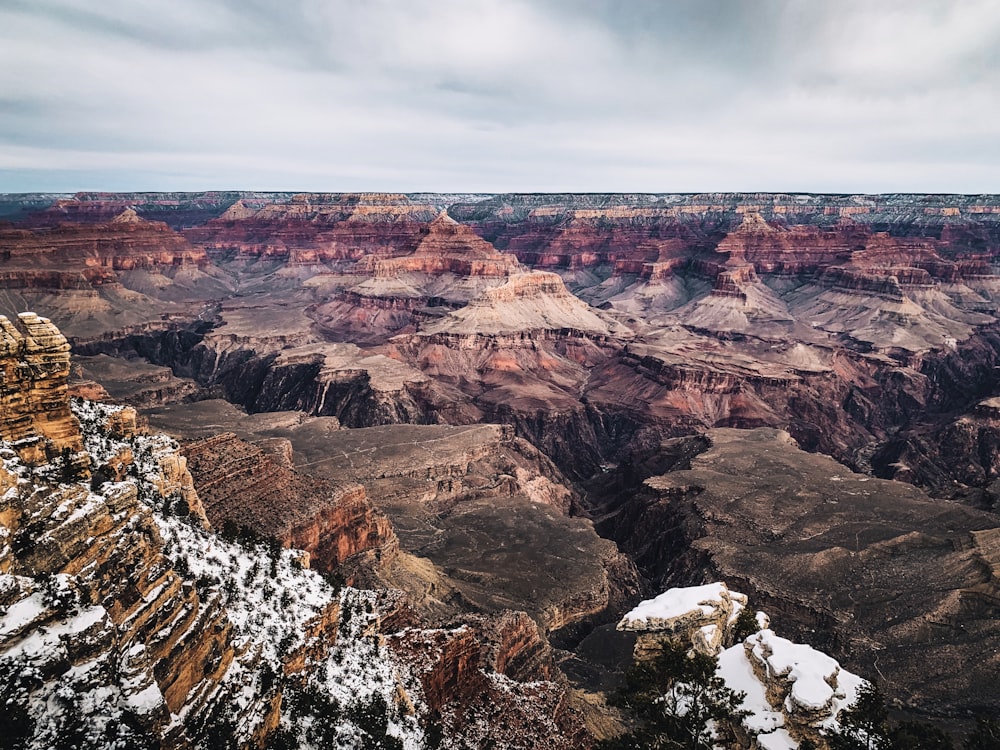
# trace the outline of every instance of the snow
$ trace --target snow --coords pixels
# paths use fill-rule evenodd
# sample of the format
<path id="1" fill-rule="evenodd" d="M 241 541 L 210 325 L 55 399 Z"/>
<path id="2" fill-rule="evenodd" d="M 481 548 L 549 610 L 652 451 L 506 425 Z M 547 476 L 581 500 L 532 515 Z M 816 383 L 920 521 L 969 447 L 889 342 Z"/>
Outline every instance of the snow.
<path id="1" fill-rule="evenodd" d="M 319 747 L 307 731 L 319 720 L 308 703 L 293 709 L 295 691 L 313 688 L 336 710 L 334 747 L 359 748 L 362 731 L 355 718 L 365 706 L 385 703 L 387 733 L 400 739 L 405 750 L 421 750 L 425 740 L 417 718 L 425 712 L 420 683 L 381 641 L 377 592 L 347 588 L 337 591 L 318 573 L 303 568 L 301 551 L 227 541 L 200 527 L 193 519 L 167 515 L 162 490 L 161 461 L 176 454 L 178 443 L 164 435 L 113 436 L 104 429 L 109 417 L 123 408 L 74 399 L 72 407 L 83 429 L 85 447 L 97 465 L 131 454 L 126 480 L 91 492 L 89 482 L 77 483 L 82 492 L 71 492 L 53 514 L 63 523 L 76 523 L 106 503 L 131 515 L 129 526 L 153 521 L 158 529 L 165 561 L 200 597 L 196 620 L 222 610 L 231 622 L 236 655 L 217 684 L 206 683 L 199 689 L 199 700 L 220 701 L 237 709 L 237 742 L 247 741 L 267 714 L 266 703 L 275 694 L 264 686 L 277 678 L 284 686 L 282 727 L 293 730 L 303 750 Z M 143 643 L 120 644 L 103 606 L 80 606 L 74 576 L 54 576 L 41 587 L 36 579 L 0 575 L 0 590 L 21 598 L 0 611 L 0 659 L 23 661 L 20 674 L 31 682 L 29 711 L 38 722 L 30 750 L 50 747 L 60 735 L 68 716 L 81 716 L 87 727 L 89 747 L 111 747 L 105 732 L 127 709 L 143 715 L 163 712 L 166 725 L 179 728 L 189 717 L 191 701 L 177 715 L 169 716 Z M 52 492 L 46 467 L 25 468 L 14 451 L 0 443 L 0 461 L 19 483 L 11 496 Z M 71 666 L 66 647 L 82 638 L 95 640 L 91 660 Z M 148 642 L 170 635 L 182 620 L 185 628 L 196 627 L 185 608 L 173 623 L 162 623 Z M 177 580 L 170 574 L 144 596 L 152 603 Z M 305 664 L 293 681 L 282 677 L 289 656 Z M 134 493 L 147 508 L 138 513 L 128 499 Z M 404 691 L 413 707 L 396 705 L 399 691 Z M 61 615 L 48 599 L 55 595 L 67 613 Z"/>
<path id="2" fill-rule="evenodd" d="M 773 731 L 773 733 L 763 734 L 757 736 L 757 743 L 761 750 L 797 750 L 798 744 L 789 734 L 784 728 Z"/>
<path id="3" fill-rule="evenodd" d="M 741 708 L 752 712 L 744 721 L 745 726 L 753 732 L 770 733 L 784 726 L 785 719 L 782 713 L 773 709 L 767 699 L 764 685 L 758 680 L 747 657 L 743 644 L 738 644 L 723 651 L 718 658 L 717 675 L 725 681 L 727 686 L 735 691 L 746 693 Z"/>
<path id="4" fill-rule="evenodd" d="M 686 615 L 698 613 L 705 616 L 710 616 L 720 608 L 724 599 L 730 599 L 730 592 L 725 584 L 717 582 L 700 586 L 670 589 L 651 600 L 644 600 L 622 618 L 620 627 L 627 629 L 640 629 L 654 622 L 675 619 Z"/>
<path id="5" fill-rule="evenodd" d="M 133 710 L 140 714 L 148 714 L 160 708 L 164 703 L 164 698 L 158 686 L 154 683 L 139 692 L 129 694 L 125 700 L 126 704 Z"/>
<path id="6" fill-rule="evenodd" d="M 19 631 L 35 621 L 43 618 L 49 609 L 44 603 L 41 592 L 37 592 L 9 606 L 6 612 L 0 621 L 0 639 L 9 636 Z"/>
<path id="7" fill-rule="evenodd" d="M 776 635 L 771 630 L 765 630 L 752 637 L 756 642 L 753 648 L 754 655 L 768 666 L 769 672 L 777 676 L 785 676 L 792 683 L 789 699 L 792 703 L 790 710 L 800 707 L 810 710 L 819 710 L 831 705 L 834 695 L 834 688 L 826 681 L 840 672 L 839 663 L 831 657 L 804 644 L 797 644 Z"/>
<path id="8" fill-rule="evenodd" d="M 769 618 L 764 612 L 756 612 L 756 621 L 761 630 L 744 641 L 719 652 L 716 673 L 731 690 L 743 694 L 741 709 L 748 711 L 742 722 L 749 733 L 757 736 L 757 745 L 764 750 L 795 750 L 799 743 L 789 734 L 788 725 L 799 726 L 810 725 L 816 729 L 836 729 L 839 711 L 855 702 L 859 688 L 866 683 L 863 679 L 842 669 L 835 659 L 807 645 L 794 643 L 778 636 L 769 629 Z M 651 600 L 644 601 L 623 619 L 619 628 L 671 630 L 671 621 L 678 618 L 717 617 L 723 609 L 724 599 L 731 599 L 733 612 L 725 623 L 728 628 L 748 602 L 744 595 L 729 591 L 722 582 L 708 585 L 670 590 Z M 694 646 L 712 641 L 717 625 L 709 623 L 687 632 Z M 788 695 L 776 705 L 769 700 L 769 686 L 771 696 Z M 677 696 L 666 693 L 662 700 L 676 702 Z M 673 708 L 682 713 L 685 705 L 677 705 Z"/>
<path id="9" fill-rule="evenodd" d="M 64 630 L 56 631 L 61 633 L 72 634 L 79 633 L 88 630 L 95 625 L 107 619 L 107 612 L 103 606 L 93 606 L 82 611 L 68 622 Z"/>

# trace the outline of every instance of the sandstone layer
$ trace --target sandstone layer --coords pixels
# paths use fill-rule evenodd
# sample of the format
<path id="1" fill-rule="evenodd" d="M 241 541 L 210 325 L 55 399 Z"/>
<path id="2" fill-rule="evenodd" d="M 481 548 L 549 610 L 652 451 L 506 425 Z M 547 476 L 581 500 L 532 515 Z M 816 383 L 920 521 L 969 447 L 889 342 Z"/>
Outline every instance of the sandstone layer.
<path id="1" fill-rule="evenodd" d="M 309 553 L 311 566 L 322 571 L 332 571 L 353 556 L 368 552 L 380 558 L 395 553 L 396 539 L 388 520 L 372 508 L 363 487 L 306 477 L 270 457 L 260 448 L 241 440 L 232 433 L 224 433 L 214 437 L 189 443 L 183 449 L 210 522 L 219 529 L 228 522 L 277 539 L 284 545 Z"/>
<path id="2" fill-rule="evenodd" d="M 67 387 L 70 368 L 70 346 L 63 335 L 49 320 L 29 312 L 18 315 L 18 326 L 0 315 L 0 439 L 12 442 L 24 460 L 37 463 L 59 456 L 79 469 L 86 470 L 87 462 L 79 455 L 83 447 L 78 425 L 70 410 Z"/>

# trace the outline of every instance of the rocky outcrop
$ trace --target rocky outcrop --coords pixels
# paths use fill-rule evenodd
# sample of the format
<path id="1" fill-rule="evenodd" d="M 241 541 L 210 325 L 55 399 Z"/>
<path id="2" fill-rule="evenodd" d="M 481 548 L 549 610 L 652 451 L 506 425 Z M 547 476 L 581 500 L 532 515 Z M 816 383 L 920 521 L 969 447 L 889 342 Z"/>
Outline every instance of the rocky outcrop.
<path id="1" fill-rule="evenodd" d="M 127 710 L 135 721 L 134 729 L 165 737 L 168 744 L 184 746 L 184 726 L 171 717 L 182 712 L 195 716 L 208 711 L 218 696 L 218 685 L 235 657 L 230 628 L 218 595 L 199 594 L 175 573 L 163 553 L 159 531 L 148 509 L 139 502 L 135 484 L 106 484 L 98 495 L 62 472 L 59 483 L 44 479 L 46 467 L 36 468 L 20 462 L 12 449 L 0 449 L 5 465 L 0 478 L 13 489 L 2 500 L 0 564 L 5 614 L 0 629 L 0 651 L 20 648 L 44 679 L 68 679 L 78 695 L 102 702 L 107 694 L 121 695 L 118 710 Z M 116 720 L 114 714 L 106 714 L 104 721 Z M 64 407 L 69 410 L 68 396 L 63 396 Z"/>
<path id="2" fill-rule="evenodd" d="M 309 552 L 312 567 L 330 572 L 352 557 L 368 552 L 376 558 L 392 558 L 397 542 L 388 520 L 372 508 L 362 486 L 343 485 L 304 476 L 292 469 L 276 462 L 256 446 L 241 440 L 230 432 L 215 437 L 186 444 L 184 451 L 209 520 L 218 529 L 228 522 L 277 539 L 284 545 Z"/>
<path id="3" fill-rule="evenodd" d="M 504 612 L 495 615 L 468 617 L 445 628 L 406 630 L 388 637 L 389 647 L 414 667 L 429 707 L 451 733 L 479 743 L 496 736 L 496 727 L 502 727 L 504 745 L 514 748 L 548 747 L 562 749 L 591 747 L 592 739 L 583 728 L 579 715 L 570 707 L 569 687 L 553 673 L 551 652 L 532 620 L 521 612 Z"/>
<path id="4" fill-rule="evenodd" d="M 724 583 L 712 583 L 701 586 L 671 589 L 651 600 L 644 601 L 627 613 L 618 624 L 618 630 L 638 633 L 634 653 L 637 660 L 649 659 L 658 652 L 660 642 L 665 638 L 691 645 L 695 651 L 713 656 L 719 653 L 724 643 L 729 644 L 738 614 L 747 606 L 747 597 L 742 593 L 730 591 Z"/>
<path id="5" fill-rule="evenodd" d="M 743 732 L 753 736 L 758 747 L 794 747 L 807 738 L 814 746 L 828 748 L 826 732 L 837 728 L 840 711 L 854 703 L 865 681 L 840 667 L 835 659 L 807 645 L 793 642 L 778 636 L 769 627 L 770 619 L 765 612 L 756 612 L 748 622 L 738 616 L 748 605 L 747 596 L 730 590 L 725 583 L 717 582 L 699 586 L 672 588 L 651 600 L 644 601 L 622 618 L 617 629 L 639 632 L 634 658 L 640 662 L 654 658 L 668 641 L 716 658 L 716 676 L 740 696 L 740 707 L 746 714 L 739 719 Z M 736 638 L 737 622 L 747 629 Z"/>
<path id="6" fill-rule="evenodd" d="M 99 603 L 100 612 L 91 610 L 89 614 L 118 629 L 114 639 L 100 650 L 134 655 L 122 670 L 162 693 L 162 701 L 170 712 L 178 714 L 196 692 L 209 693 L 205 685 L 221 678 L 234 654 L 229 638 L 229 627 L 217 600 L 202 601 L 171 571 L 157 548 L 158 534 L 148 515 L 141 514 L 134 490 L 121 489 L 107 493 L 108 503 L 95 502 L 77 489 L 52 494 L 36 493 L 31 502 L 20 509 L 19 521 L 7 531 L 13 536 L 30 534 L 34 548 L 29 554 L 14 555 L 9 570 L 11 575 L 59 574 L 77 577 L 81 600 Z M 68 521 L 51 512 L 57 507 L 70 510 Z M 132 570 L 132 575 L 120 580 L 117 571 Z M 53 615 L 49 612 L 42 613 L 43 620 Z M 167 623 L 173 623 L 167 632 L 162 631 Z M 160 710 L 160 722 L 168 716 Z"/>
<path id="7" fill-rule="evenodd" d="M 502 286 L 486 290 L 462 309 L 448 315 L 439 321 L 422 326 L 421 334 L 486 335 L 520 333 L 538 331 L 573 331 L 598 337 L 627 336 L 627 328 L 606 318 L 569 293 L 562 281 L 555 273 L 537 272 L 514 275 Z"/>
<path id="8" fill-rule="evenodd" d="M 452 309 L 463 306 L 486 289 L 500 285 L 511 274 L 522 270 L 513 255 L 501 253 L 466 226 L 455 222 L 444 211 L 421 231 L 421 237 L 412 253 L 390 257 L 380 254 L 363 256 L 349 271 L 364 280 L 351 279 L 344 287 L 335 275 L 329 275 L 329 286 L 321 279 L 314 282 L 330 299 L 317 306 L 312 316 L 324 329 L 337 338 L 348 336 L 357 341 L 385 339 L 389 334 L 414 330 L 420 319 L 434 316 L 439 308 Z"/>
<path id="9" fill-rule="evenodd" d="M 13 442 L 23 460 L 39 463 L 58 456 L 74 471 L 86 471 L 88 461 L 80 455 L 83 445 L 78 423 L 70 411 L 67 387 L 70 368 L 70 347 L 65 338 L 51 322 L 32 313 L 23 313 L 18 316 L 18 326 L 0 315 L 0 439 Z"/>
<path id="10" fill-rule="evenodd" d="M 198 393 L 198 386 L 193 380 L 177 378 L 169 367 L 154 366 L 139 360 L 124 360 L 104 355 L 90 357 L 74 356 L 71 386 L 72 392 L 90 400 L 112 401 L 108 391 L 113 391 L 115 402 L 141 408 L 148 408 L 183 400 Z M 106 392 L 101 396 L 100 389 Z"/>

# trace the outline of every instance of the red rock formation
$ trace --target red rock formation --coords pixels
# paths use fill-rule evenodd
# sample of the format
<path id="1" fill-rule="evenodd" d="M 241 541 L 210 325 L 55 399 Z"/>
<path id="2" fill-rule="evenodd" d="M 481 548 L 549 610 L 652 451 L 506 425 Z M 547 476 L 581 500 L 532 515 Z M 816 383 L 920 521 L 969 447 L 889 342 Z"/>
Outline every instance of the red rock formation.
<path id="1" fill-rule="evenodd" d="M 407 662 L 420 667 L 418 674 L 427 706 L 433 711 L 440 711 L 450 704 L 472 696 L 477 696 L 487 689 L 488 681 L 481 669 L 481 646 L 474 631 L 467 626 L 453 629 L 409 629 L 388 636 L 387 643 L 395 652 L 403 656 Z"/>
<path id="2" fill-rule="evenodd" d="M 848 258 L 853 250 L 863 243 L 866 236 L 865 228 L 849 223 L 841 223 L 832 227 L 800 226 L 779 226 L 768 224 L 758 212 L 748 212 L 743 215 L 743 221 L 718 244 L 718 251 L 741 257 L 752 264 L 759 273 L 786 275 L 812 275 L 825 266 Z"/>
<path id="3" fill-rule="evenodd" d="M 565 682 L 552 679 L 550 647 L 539 637 L 537 626 L 524 613 L 505 612 L 496 615 L 467 617 L 456 627 L 441 629 L 409 629 L 389 636 L 386 643 L 409 664 L 419 678 L 428 707 L 440 717 L 448 730 L 478 743 L 502 740 L 505 746 L 516 748 L 544 747 L 559 750 L 590 747 L 592 742 L 580 717 L 569 708 L 569 691 Z"/>
<path id="4" fill-rule="evenodd" d="M 430 654 L 436 658 L 419 666 L 419 674 L 428 706 L 434 711 L 440 711 L 450 704 L 459 704 L 490 689 L 489 673 L 499 673 L 519 682 L 548 680 L 554 676 L 553 654 L 532 619 L 524 612 L 505 611 L 494 615 L 464 617 L 457 626 L 443 629 L 408 629 L 388 636 L 387 643 L 396 652 L 407 655 L 409 663 Z"/>
<path id="5" fill-rule="evenodd" d="M 277 537 L 284 546 L 302 549 L 310 554 L 312 566 L 320 570 L 332 570 L 351 557 L 368 552 L 386 556 L 386 562 L 395 551 L 397 542 L 388 520 L 372 508 L 362 487 L 358 485 L 338 485 L 331 482 L 304 476 L 274 461 L 259 448 L 238 438 L 231 432 L 187 444 L 184 452 L 210 522 L 219 529 L 229 520 L 239 526 L 246 526 L 263 535 Z"/>
<path id="6" fill-rule="evenodd" d="M 0 256 L 5 259 L 5 271 L 39 271 L 46 266 L 65 273 L 100 273 L 185 266 L 203 267 L 209 262 L 204 250 L 191 246 L 186 240 L 163 223 L 143 220 L 131 209 L 127 209 L 108 222 L 92 224 L 60 224 L 31 231 L 10 230 L 0 233 Z"/>
<path id="7" fill-rule="evenodd" d="M 67 387 L 70 370 L 69 343 L 51 322 L 32 313 L 21 313 L 18 319 L 20 330 L 4 316 L 0 316 L 0 438 L 14 443 L 24 460 L 36 462 L 62 454 L 84 472 L 89 462 L 81 455 L 83 444 L 79 425 L 70 410 Z"/>
<path id="8" fill-rule="evenodd" d="M 297 264 L 310 264 L 349 259 L 355 260 L 367 254 L 382 256 L 405 254 L 416 247 L 426 226 L 440 212 L 436 207 L 412 202 L 403 195 L 371 194 L 348 194 L 338 195 L 302 194 L 285 201 L 271 203 L 252 213 L 244 209 L 231 210 L 199 227 L 192 228 L 185 233 L 190 240 L 213 251 L 236 254 L 248 258 L 274 258 Z"/>
<path id="9" fill-rule="evenodd" d="M 382 259 L 375 256 L 369 256 L 361 259 L 355 268 L 357 272 L 378 277 L 390 277 L 409 272 L 432 274 L 451 273 L 462 276 L 487 277 L 505 277 L 518 270 L 518 263 L 513 256 L 499 252 L 489 243 L 474 234 L 470 228 L 455 221 L 443 212 L 422 231 L 423 236 L 413 253 L 406 256 Z"/>

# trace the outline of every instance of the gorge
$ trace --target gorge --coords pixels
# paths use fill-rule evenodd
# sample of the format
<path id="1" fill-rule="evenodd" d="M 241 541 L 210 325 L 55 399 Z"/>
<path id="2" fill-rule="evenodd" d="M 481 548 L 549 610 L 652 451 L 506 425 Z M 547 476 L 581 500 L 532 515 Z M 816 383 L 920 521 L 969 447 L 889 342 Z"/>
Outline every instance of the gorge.
<path id="1" fill-rule="evenodd" d="M 740 194 L 545 195 L 309 194 L 214 192 L 2 196 L 0 219 L 1 400 L 6 486 L 3 608 L 45 597 L 44 585 L 72 588 L 78 601 L 67 663 L 111 663 L 141 645 L 114 688 L 164 747 L 200 745 L 223 705 L 241 708 L 225 720 L 247 725 L 242 744 L 259 747 L 319 721 L 300 695 L 344 682 L 341 666 L 368 659 L 383 681 L 364 694 L 394 707 L 392 735 L 414 749 L 440 731 L 444 747 L 586 747 L 621 730 L 622 717 L 602 701 L 629 662 L 633 637 L 613 626 L 635 602 L 670 587 L 723 581 L 767 611 L 782 633 L 829 653 L 851 672 L 881 684 L 894 710 L 961 730 L 974 712 L 1000 712 L 1000 589 L 1000 313 L 1000 196 Z M 247 590 L 266 579 L 269 553 L 280 579 L 311 594 L 301 613 L 254 625 Z M 63 467 L 74 480 L 20 498 L 34 474 Z M 234 594 L 195 549 L 213 546 L 242 586 Z M 253 639 L 270 626 L 289 640 L 279 654 Z M 137 570 L 125 588 L 99 572 L 114 564 Z M 63 507 L 103 535 L 60 521 Z M 40 606 L 32 623 L 64 622 Z M 155 685 L 163 704 L 137 700 Z M 12 643 L 30 624 L 0 634 Z M 187 624 L 162 637 L 167 621 Z M 19 537 L 37 552 L 15 551 Z"/>

